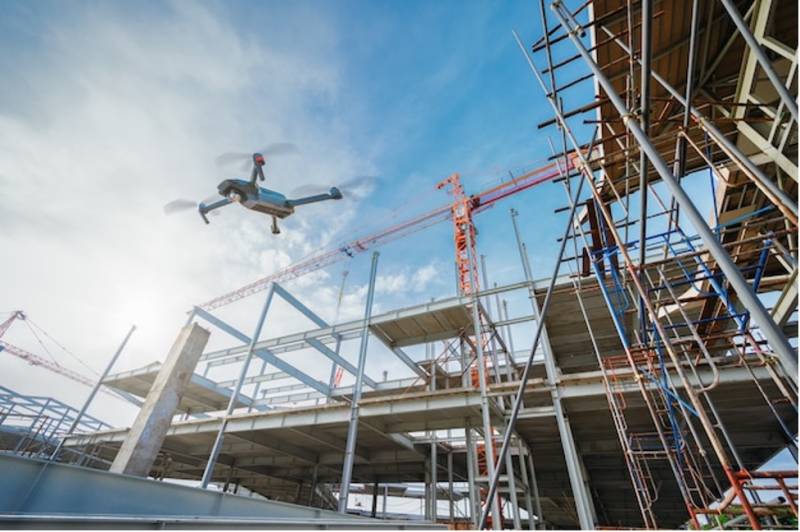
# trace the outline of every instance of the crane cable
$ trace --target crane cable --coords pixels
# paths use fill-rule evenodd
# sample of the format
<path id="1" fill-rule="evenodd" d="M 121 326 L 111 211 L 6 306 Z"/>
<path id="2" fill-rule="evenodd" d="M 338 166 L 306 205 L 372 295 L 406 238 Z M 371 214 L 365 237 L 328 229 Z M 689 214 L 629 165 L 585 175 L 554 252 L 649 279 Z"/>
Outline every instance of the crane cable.
<path id="1" fill-rule="evenodd" d="M 99 376 L 99 373 L 77 355 L 65 347 L 57 340 L 45 330 L 35 322 L 29 318 L 26 320 L 35 327 L 45 336 L 49 339 L 65 353 L 71 357 L 79 363 L 85 368 L 89 371 L 96 376 Z"/>
<path id="2" fill-rule="evenodd" d="M 28 328 L 44 351 L 55 365 L 59 367 L 63 367 L 55 358 L 49 350 L 42 341 L 36 332 L 30 324 L 27 319 L 23 320 Z"/>

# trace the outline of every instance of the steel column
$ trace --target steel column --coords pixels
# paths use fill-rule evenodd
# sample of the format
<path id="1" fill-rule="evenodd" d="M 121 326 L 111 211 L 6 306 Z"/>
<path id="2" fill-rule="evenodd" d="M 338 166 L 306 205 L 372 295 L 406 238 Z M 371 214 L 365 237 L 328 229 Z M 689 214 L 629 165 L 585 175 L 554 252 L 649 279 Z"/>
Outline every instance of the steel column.
<path id="1" fill-rule="evenodd" d="M 520 470 L 522 479 L 524 486 L 524 494 L 526 506 L 526 510 L 528 515 L 528 524 L 530 531 L 535 529 L 534 513 L 531 494 L 531 484 L 529 479 L 525 453 L 523 446 L 519 441 L 522 438 L 518 438 L 517 450 L 520 463 Z"/>
<path id="2" fill-rule="evenodd" d="M 691 115 L 690 109 L 694 87 L 696 52 L 696 45 L 699 20 L 699 0 L 693 0 L 690 31 L 687 72 L 687 78 L 685 92 L 685 99 L 688 104 L 684 108 L 682 123 L 683 131 L 688 133 Z M 677 138 L 676 160 L 674 174 L 680 178 L 685 175 L 686 157 L 687 148 L 686 144 L 686 140 L 681 134 Z"/>
<path id="3" fill-rule="evenodd" d="M 49 458 L 50 461 L 57 459 L 60 452 L 67 437 L 71 435 L 77 427 L 103 383 L 103 382 L 118 359 L 137 326 L 132 325 L 119 347 L 110 360 L 102 374 L 98 379 L 82 407 L 75 417 L 67 432 L 59 442 L 57 446 Z"/>
<path id="4" fill-rule="evenodd" d="M 511 453 L 506 453 L 505 461 L 506 473 L 508 480 L 508 486 L 512 510 L 512 518 L 515 530 L 521 530 L 521 521 L 516 486 L 516 480 L 513 465 L 513 459 Z"/>
<path id="5" fill-rule="evenodd" d="M 523 377 L 525 383 L 527 383 L 528 371 L 541 337 L 542 349 L 544 353 L 545 367 L 548 383 L 551 387 L 551 395 L 561 442 L 572 490 L 581 527 L 585 529 L 593 527 L 593 522 L 589 495 L 585 490 L 585 481 L 578 465 L 579 458 L 575 444 L 561 401 L 558 383 L 559 374 L 552 351 L 544 320 L 550 300 L 551 293 L 557 279 L 560 266 L 577 204 L 586 178 L 582 177 L 579 183 L 571 210 L 554 271 L 550 281 L 544 304 L 541 311 L 535 293 L 533 278 L 528 256 L 516 222 L 516 213 L 512 213 L 512 223 L 522 265 L 529 292 L 533 313 L 537 321 L 537 330 L 532 349 Z M 518 414 L 522 401 L 522 386 L 518 393 L 518 401 L 515 401 L 514 412 Z M 512 428 L 516 422 L 516 418 L 513 414 L 508 426 Z M 507 447 L 505 438 L 503 448 Z"/>
<path id="6" fill-rule="evenodd" d="M 481 398 L 481 408 L 484 437 L 484 452 L 488 476 L 494 478 L 497 471 L 494 460 L 494 451 L 493 431 L 490 418 L 490 402 L 487 390 L 487 381 L 485 359 L 482 342 L 482 323 L 480 318 L 478 290 L 473 289 L 472 296 L 472 319 L 478 370 L 479 387 Z M 502 515 L 500 511 L 498 499 L 490 491 L 485 510 L 479 528 L 484 528 L 490 509 L 493 517 L 492 524 L 495 530 L 499 530 L 502 526 Z M 472 249 L 472 242 L 471 231 L 465 231 L 467 239 L 467 249 Z"/>
<path id="7" fill-rule="evenodd" d="M 453 455 L 451 450 L 447 455 L 447 467 L 448 489 L 448 496 L 449 518 L 451 523 L 454 519 L 455 514 L 454 509 L 453 482 Z"/>
<path id="8" fill-rule="evenodd" d="M 247 354 L 241 369 L 232 393 L 225 413 L 222 418 L 218 432 L 202 477 L 201 483 L 202 489 L 207 487 L 213 475 L 213 471 L 224 439 L 224 433 L 228 423 L 229 416 L 233 413 L 251 361 L 254 351 L 255 345 L 258 341 L 275 291 L 273 284 L 268 293 L 254 332 L 253 336 L 250 340 Z"/>
<path id="9" fill-rule="evenodd" d="M 437 517 L 437 485 L 438 481 L 437 474 L 438 463 L 437 448 L 437 437 L 436 432 L 434 429 L 431 433 L 430 455 L 431 469 L 430 477 L 432 498 L 430 502 L 432 519 L 435 521 Z M 431 375 L 430 388 L 432 392 L 436 392 L 436 376 L 435 363 L 436 365 L 434 344 L 428 344 L 430 349 L 431 371 Z"/>
<path id="10" fill-rule="evenodd" d="M 537 519 L 536 524 L 536 528 L 541 530 L 546 528 L 543 513 L 539 491 L 533 456 L 530 446 L 526 443 L 525 445 L 527 454 L 529 472 L 531 476 L 531 489 L 533 493 L 535 510 Z"/>
<path id="11" fill-rule="evenodd" d="M 339 495 L 338 508 L 339 513 L 346 513 L 355 454 L 355 450 L 358 431 L 359 404 L 361 397 L 369 335 L 369 324 L 372 310 L 379 252 L 373 252 L 369 283 L 364 315 L 364 327 L 362 333 L 355 384 L 352 398 L 350 420 L 348 430 L 342 476 Z"/>
<path id="12" fill-rule="evenodd" d="M 480 505 L 478 500 L 476 491 L 475 450 L 472 438 L 472 429 L 469 423 L 469 419 L 465 419 L 465 442 L 467 454 L 468 493 L 469 497 L 469 515 L 474 527 L 478 529 L 478 522 L 480 514 Z"/>
<path id="13" fill-rule="evenodd" d="M 642 62 L 640 86 L 640 98 L 641 102 L 640 115 L 641 127 L 645 133 L 649 133 L 650 123 L 650 99 L 652 47 L 651 39 L 652 15 L 652 0 L 641 0 L 641 50 Z M 639 190 L 640 195 L 639 242 L 646 242 L 647 224 L 648 196 L 647 192 L 648 182 L 648 158 L 644 151 L 640 149 L 639 171 L 640 169 Z M 643 341 L 646 337 L 647 331 L 647 316 L 642 299 L 639 300 L 639 323 Z M 646 247 L 643 243 L 640 247 L 639 265 L 643 268 L 646 261 Z M 629 28 L 629 32 L 633 32 L 633 28 Z M 644 275 L 643 270 L 639 275 Z"/>

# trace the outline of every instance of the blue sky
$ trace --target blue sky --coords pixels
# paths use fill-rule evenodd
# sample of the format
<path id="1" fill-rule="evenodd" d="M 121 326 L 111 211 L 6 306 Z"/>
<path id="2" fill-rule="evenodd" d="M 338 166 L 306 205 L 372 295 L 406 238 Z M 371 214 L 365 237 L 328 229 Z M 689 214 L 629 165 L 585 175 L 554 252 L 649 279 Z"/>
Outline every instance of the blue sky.
<path id="1" fill-rule="evenodd" d="M 23 308 L 58 340 L 98 369 L 132 322 L 140 326 L 119 369 L 134 368 L 162 358 L 191 306 L 277 271 L 307 255 L 442 205 L 450 197 L 433 186 L 452 172 L 460 172 L 470 194 L 524 169 L 541 165 L 551 152 L 546 139 L 556 131 L 535 126 L 553 116 L 510 33 L 515 28 L 527 44 L 541 34 L 536 2 L 152 2 L 143 6 L 122 2 L 3 2 L 0 7 L 0 68 L 13 74 L 0 88 L 0 244 L 15 255 L 1 264 L 4 310 Z M 270 235 L 267 218 L 230 207 L 206 227 L 194 213 L 166 218 L 160 208 L 175 197 L 205 198 L 230 171 L 213 165 L 215 156 L 229 150 L 248 151 L 278 140 L 295 142 L 300 153 L 269 161 L 268 184 L 284 191 L 309 183 L 335 184 L 357 175 L 378 175 L 377 185 L 365 199 L 304 207 L 284 223 L 280 237 Z M 550 275 L 566 215 L 552 212 L 566 203 L 561 185 L 544 184 L 499 204 L 477 217 L 479 253 L 486 254 L 490 283 L 518 282 L 523 275 L 511 232 L 509 208 L 516 208 L 537 278 Z M 443 224 L 381 248 L 376 312 L 454 294 L 452 227 Z M 340 318 L 354 318 L 362 313 L 370 257 L 367 253 L 288 284 L 289 289 L 327 319 L 333 319 L 341 271 L 350 271 Z M 26 391 L 42 393 L 57 385 L 69 402 L 79 402 L 84 392 L 6 356 L 0 364 Z M 221 316 L 250 331 L 262 298 L 253 297 L 219 311 Z M 279 306 L 266 326 L 265 337 L 311 327 Z M 374 375 L 404 376 L 402 364 L 373 346 L 368 368 Z M 591 86 L 585 83 L 566 93 L 566 108 L 591 98 Z M 8 339 L 37 352 L 37 342 L 12 329 Z M 575 79 L 582 71 L 577 63 L 562 71 L 563 80 Z M 510 302 L 512 314 L 527 313 L 525 298 Z M 575 121 L 582 141 L 588 139 L 588 129 Z M 521 340 L 531 334 L 525 327 L 516 328 Z M 556 57 L 573 52 L 563 45 Z M 300 356 L 299 365 L 314 365 Z"/>

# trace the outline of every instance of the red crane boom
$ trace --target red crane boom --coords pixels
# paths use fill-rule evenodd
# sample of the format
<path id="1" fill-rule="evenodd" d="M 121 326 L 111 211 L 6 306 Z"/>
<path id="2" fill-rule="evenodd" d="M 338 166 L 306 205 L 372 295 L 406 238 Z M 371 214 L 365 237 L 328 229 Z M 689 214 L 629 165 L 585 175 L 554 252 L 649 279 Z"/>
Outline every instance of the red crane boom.
<path id="1" fill-rule="evenodd" d="M 63 366 L 52 360 L 47 359 L 2 340 L 0 340 L 0 354 L 6 352 L 23 360 L 34 366 L 38 366 L 63 376 L 75 382 L 91 387 L 95 385 L 96 380 Z M 4 334 L 15 320 L 26 320 L 27 318 L 23 311 L 14 311 L 9 318 L 0 324 L 0 339 Z M 120 396 L 116 393 L 106 388 L 101 388 L 101 391 L 115 397 Z"/>
<path id="2" fill-rule="evenodd" d="M 282 270 L 257 280 L 240 288 L 199 305 L 203 310 L 213 310 L 267 289 L 271 283 L 295 279 L 307 273 L 318 270 L 367 250 L 406 236 L 451 218 L 454 204 L 447 204 L 422 215 L 384 229 L 371 235 L 356 239 L 345 244 L 307 257 Z M 542 183 L 549 181 L 559 176 L 559 171 L 555 163 L 551 163 L 468 197 L 467 201 L 471 213 L 481 212 L 501 200 Z M 456 202 L 463 201 L 457 198 Z"/>

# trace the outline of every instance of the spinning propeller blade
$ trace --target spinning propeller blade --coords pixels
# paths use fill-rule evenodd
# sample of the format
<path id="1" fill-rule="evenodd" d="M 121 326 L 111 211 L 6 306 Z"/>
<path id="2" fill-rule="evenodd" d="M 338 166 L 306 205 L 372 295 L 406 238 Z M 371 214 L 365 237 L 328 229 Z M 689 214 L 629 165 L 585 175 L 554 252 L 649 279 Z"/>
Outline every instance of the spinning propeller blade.
<path id="1" fill-rule="evenodd" d="M 249 169 L 252 164 L 252 159 L 253 153 L 235 152 L 228 152 L 220 155 L 215 160 L 217 165 L 222 166 L 235 163 L 242 163 L 242 171 Z M 295 144 L 284 142 L 270 144 L 254 153 L 260 153 L 266 158 L 278 155 L 282 155 L 296 153 L 297 149 Z"/>
<path id="2" fill-rule="evenodd" d="M 176 199 L 164 205 L 163 209 L 166 215 L 171 215 L 180 212 L 197 209 L 199 207 L 199 203 L 193 200 L 181 199 Z M 218 194 L 215 194 L 204 199 L 201 203 L 207 205 L 219 200 L 222 197 Z M 208 213 L 213 216 L 220 214 L 217 210 Z"/>
<path id="3" fill-rule="evenodd" d="M 356 199 L 360 199 L 370 194 L 374 188 L 377 181 L 377 176 L 358 176 L 343 183 L 337 186 L 345 198 Z M 291 191 L 290 196 L 295 197 L 301 197 L 327 193 L 331 187 L 317 184 L 311 184 L 298 187 Z"/>
<path id="4" fill-rule="evenodd" d="M 189 200 L 183 199 L 176 199 L 164 205 L 163 209 L 165 213 L 169 215 L 175 213 L 193 209 L 196 209 L 198 206 L 197 202 Z"/>

